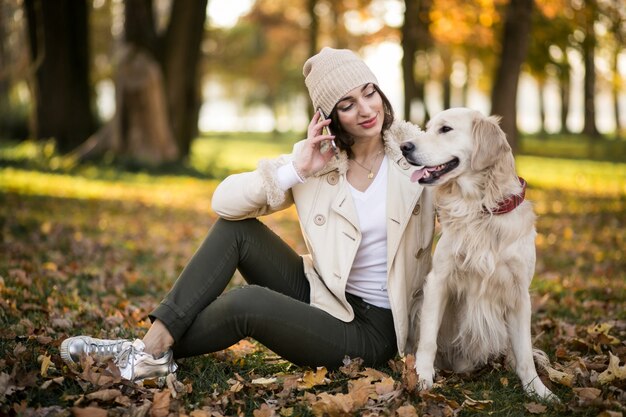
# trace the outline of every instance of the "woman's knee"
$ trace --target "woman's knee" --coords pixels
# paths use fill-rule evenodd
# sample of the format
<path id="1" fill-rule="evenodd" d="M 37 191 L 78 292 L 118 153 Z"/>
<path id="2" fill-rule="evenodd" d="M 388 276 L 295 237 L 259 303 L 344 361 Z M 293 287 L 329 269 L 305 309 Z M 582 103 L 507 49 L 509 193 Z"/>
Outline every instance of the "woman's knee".
<path id="1" fill-rule="evenodd" d="M 272 304 L 269 300 L 269 294 L 272 290 L 256 285 L 247 285 L 229 290 L 219 297 L 217 301 L 223 314 L 233 317 L 240 315 L 255 315 L 263 312 L 266 308 Z"/>

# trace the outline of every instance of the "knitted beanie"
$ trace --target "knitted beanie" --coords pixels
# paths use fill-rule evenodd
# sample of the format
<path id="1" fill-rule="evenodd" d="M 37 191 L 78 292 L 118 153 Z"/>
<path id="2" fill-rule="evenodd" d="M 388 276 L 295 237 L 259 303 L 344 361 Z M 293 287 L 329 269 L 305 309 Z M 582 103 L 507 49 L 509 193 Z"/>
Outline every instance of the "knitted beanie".
<path id="1" fill-rule="evenodd" d="M 320 107 L 327 117 L 339 100 L 347 93 L 355 88 L 368 83 L 378 84 L 376 77 L 365 63 L 352 51 L 345 49 L 336 49 L 325 47 L 317 54 L 308 59 L 305 63 L 303 69 L 306 84 L 315 110 Z"/>

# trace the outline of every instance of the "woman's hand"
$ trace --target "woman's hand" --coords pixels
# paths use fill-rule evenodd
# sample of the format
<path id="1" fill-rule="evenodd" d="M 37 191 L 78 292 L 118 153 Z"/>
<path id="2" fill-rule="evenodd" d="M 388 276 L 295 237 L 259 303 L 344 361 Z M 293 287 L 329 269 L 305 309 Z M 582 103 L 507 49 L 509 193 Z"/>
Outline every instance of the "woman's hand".
<path id="1" fill-rule="evenodd" d="M 332 140 L 336 137 L 333 135 L 323 135 L 323 128 L 330 125 L 331 119 L 321 120 L 320 113 L 316 111 L 308 127 L 308 134 L 303 147 L 294 160 L 295 167 L 299 174 L 306 178 L 311 176 L 320 171 L 333 156 L 334 150 L 332 146 L 328 146 L 325 152 L 321 151 L 322 142 L 328 140 Z"/>

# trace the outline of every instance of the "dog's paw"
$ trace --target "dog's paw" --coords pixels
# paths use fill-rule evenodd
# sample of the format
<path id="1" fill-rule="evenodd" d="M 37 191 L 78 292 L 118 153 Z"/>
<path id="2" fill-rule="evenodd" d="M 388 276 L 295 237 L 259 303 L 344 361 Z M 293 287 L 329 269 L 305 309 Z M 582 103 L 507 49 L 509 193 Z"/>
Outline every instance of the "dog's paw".
<path id="1" fill-rule="evenodd" d="M 545 402 L 560 403 L 559 398 L 549 390 L 537 376 L 531 383 L 526 385 L 525 389 L 528 395 L 535 397 Z"/>
<path id="2" fill-rule="evenodd" d="M 419 390 L 424 390 L 433 388 L 434 369 L 432 366 L 428 367 L 429 366 L 421 366 L 416 363 L 415 370 L 418 376 L 418 386 Z"/>

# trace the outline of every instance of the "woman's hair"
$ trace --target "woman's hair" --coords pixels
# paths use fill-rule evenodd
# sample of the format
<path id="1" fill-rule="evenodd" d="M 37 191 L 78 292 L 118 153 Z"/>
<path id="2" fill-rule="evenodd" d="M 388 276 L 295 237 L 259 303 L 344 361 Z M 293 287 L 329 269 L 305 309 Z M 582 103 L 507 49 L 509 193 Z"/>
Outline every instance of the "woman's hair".
<path id="1" fill-rule="evenodd" d="M 338 114 L 337 106 L 335 105 L 329 116 L 331 120 L 329 127 L 332 132 L 335 136 L 335 142 L 337 146 L 348 154 L 348 158 L 352 156 L 351 146 L 354 144 L 354 138 L 341 127 Z M 394 121 L 394 114 L 393 109 L 388 99 L 376 84 L 372 84 L 376 91 L 381 97 L 383 104 L 384 115 L 383 124 L 381 132 L 382 136 Z"/>

